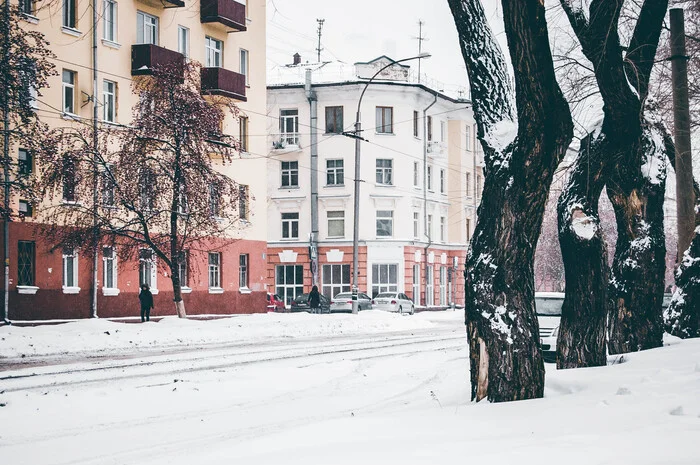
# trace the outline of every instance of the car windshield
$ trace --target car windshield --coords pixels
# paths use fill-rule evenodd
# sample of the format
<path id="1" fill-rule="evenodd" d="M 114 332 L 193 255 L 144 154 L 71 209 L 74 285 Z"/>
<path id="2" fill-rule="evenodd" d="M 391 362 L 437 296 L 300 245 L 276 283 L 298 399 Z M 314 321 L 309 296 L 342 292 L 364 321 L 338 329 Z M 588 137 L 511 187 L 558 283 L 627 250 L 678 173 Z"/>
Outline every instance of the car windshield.
<path id="1" fill-rule="evenodd" d="M 340 293 L 335 296 L 334 299 L 349 299 L 353 296 L 349 293 Z"/>
<path id="2" fill-rule="evenodd" d="M 294 300 L 297 302 L 302 303 L 300 302 L 306 303 L 310 294 L 306 293 L 305 294 L 301 294 L 297 296 Z"/>
<path id="3" fill-rule="evenodd" d="M 561 316 L 562 309 L 563 299 L 553 298 L 544 298 L 538 297 L 535 301 L 537 314 L 543 316 Z"/>
<path id="4" fill-rule="evenodd" d="M 393 293 L 381 293 L 377 295 L 376 298 L 395 298 L 397 294 Z"/>

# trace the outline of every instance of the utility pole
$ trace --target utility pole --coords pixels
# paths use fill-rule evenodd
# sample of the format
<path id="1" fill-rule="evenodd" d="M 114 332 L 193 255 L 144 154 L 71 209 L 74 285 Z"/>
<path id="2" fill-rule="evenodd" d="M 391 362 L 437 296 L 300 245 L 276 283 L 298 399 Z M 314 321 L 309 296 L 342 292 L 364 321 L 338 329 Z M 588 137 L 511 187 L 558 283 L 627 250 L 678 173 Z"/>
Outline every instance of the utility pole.
<path id="1" fill-rule="evenodd" d="M 310 153 L 311 161 L 310 165 L 311 208 L 311 225 L 310 246 L 309 251 L 311 264 L 312 278 L 312 285 L 318 285 L 319 281 L 318 258 L 318 240 L 319 232 L 318 209 L 318 147 L 317 149 L 318 130 L 317 98 L 316 94 L 311 85 L 312 77 L 312 70 L 306 69 L 305 91 L 310 107 Z"/>
<path id="2" fill-rule="evenodd" d="M 687 70 L 687 62 L 689 58 L 686 54 L 684 19 L 684 10 L 680 8 L 672 8 L 670 12 L 671 53 L 674 115 L 674 122 L 676 189 L 678 240 L 677 261 L 679 263 L 691 243 L 695 227 L 695 197 L 694 193 L 691 144 L 689 101 Z"/>
<path id="3" fill-rule="evenodd" d="M 321 46 L 322 30 L 325 20 L 326 19 L 317 19 L 318 27 L 317 31 L 318 37 L 318 45 L 316 49 L 317 53 L 317 62 L 320 63 L 321 61 L 321 51 L 323 50 Z"/>
<path id="4" fill-rule="evenodd" d="M 93 102 L 93 149 L 93 241 L 92 245 L 93 259 L 92 279 L 91 314 L 91 318 L 97 318 L 98 272 L 99 268 L 99 228 L 97 220 L 98 211 L 97 213 L 99 199 L 98 192 L 99 187 L 98 144 L 98 61 L 97 39 L 98 10 L 98 0 L 92 0 L 93 19 L 92 32 L 92 49 L 93 81 L 92 104 Z"/>
<path id="5" fill-rule="evenodd" d="M 3 133 L 3 160 L 4 182 L 3 247 L 4 279 L 4 298 L 2 314 L 2 321 L 9 324 L 9 230 L 10 212 L 10 162 L 9 158 L 10 128 L 9 105 L 8 93 L 6 92 L 3 101 L 4 130 Z M 10 32 L 10 7 L 9 0 L 5 0 L 4 5 L 4 19 L 3 32 L 4 38 L 2 64 L 1 71 L 7 79 L 9 75 L 10 45 L 11 47 Z"/>
<path id="6" fill-rule="evenodd" d="M 422 56 L 422 43 L 428 40 L 423 36 L 422 32 L 423 26 L 426 23 L 420 19 L 418 23 L 419 27 L 419 35 L 413 39 L 418 40 L 418 56 Z M 421 63 L 422 59 L 420 57 L 418 60 L 418 83 L 422 82 L 421 81 Z"/>

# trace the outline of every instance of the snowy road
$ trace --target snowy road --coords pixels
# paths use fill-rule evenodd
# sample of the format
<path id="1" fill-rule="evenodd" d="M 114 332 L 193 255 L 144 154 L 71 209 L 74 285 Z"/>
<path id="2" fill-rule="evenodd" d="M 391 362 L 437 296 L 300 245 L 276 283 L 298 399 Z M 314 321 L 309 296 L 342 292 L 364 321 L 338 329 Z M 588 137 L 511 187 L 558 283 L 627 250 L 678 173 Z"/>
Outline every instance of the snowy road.
<path id="1" fill-rule="evenodd" d="M 60 328 L 0 330 L 0 461 L 3 465 L 250 464 L 461 464 L 472 461 L 493 464 L 541 464 L 545 457 L 557 457 L 569 464 L 697 465 L 700 450 L 700 341 L 691 341 L 624 357 L 623 363 L 597 369 L 557 371 L 548 366 L 546 396 L 543 400 L 494 405 L 469 403 L 468 363 L 464 329 L 459 312 L 407 317 L 379 314 L 327 317 L 263 315 L 210 323 L 175 321 L 146 325 L 121 325 L 105 322 L 82 322 Z"/>

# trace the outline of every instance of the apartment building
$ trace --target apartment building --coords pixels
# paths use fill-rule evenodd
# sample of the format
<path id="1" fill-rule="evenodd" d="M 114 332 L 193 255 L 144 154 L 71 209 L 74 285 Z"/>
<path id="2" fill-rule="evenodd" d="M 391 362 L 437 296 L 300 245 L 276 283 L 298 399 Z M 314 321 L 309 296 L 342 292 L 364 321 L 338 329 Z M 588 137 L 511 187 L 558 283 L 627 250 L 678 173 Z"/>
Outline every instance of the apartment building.
<path id="1" fill-rule="evenodd" d="M 57 73 L 37 101 L 37 111 L 41 119 L 52 127 L 71 126 L 80 120 L 91 121 L 94 103 L 99 106 L 100 126 L 130 123 L 136 98 L 130 89 L 134 76 L 148 75 L 154 66 L 177 59 L 196 60 L 202 64 L 202 92 L 232 98 L 240 110 L 240 118 L 226 117 L 222 133 L 241 139 L 243 152 L 231 163 L 217 167 L 236 182 L 248 186 L 249 210 L 245 226 L 223 237 L 210 237 L 202 247 L 211 249 L 189 254 L 180 271 L 186 308 L 189 314 L 265 312 L 267 215 L 266 211 L 267 177 L 258 175 L 267 169 L 267 144 L 265 135 L 266 127 L 265 51 L 266 1 L 260 0 L 67 0 L 59 2 L 22 0 L 21 7 L 25 13 L 23 28 L 43 32 L 54 54 Z M 42 237 L 36 215 L 28 215 L 27 221 L 12 223 L 10 229 L 10 319 L 22 320 L 91 317 L 92 261 L 71 251 L 57 250 Z M 155 315 L 174 315 L 171 283 L 167 272 L 152 254 L 144 253 L 128 262 L 118 262 L 115 251 L 104 249 L 99 260 L 97 317 L 133 316 L 137 314 L 139 283 L 149 283 L 155 296 Z M 93 65 L 92 32 L 97 31 L 97 66 Z M 21 147 L 13 147 L 14 155 L 21 160 L 32 156 Z M 14 199 L 16 210 L 28 209 L 23 199 Z M 97 96 L 93 95 L 93 68 L 97 68 Z M 93 7 L 97 8 L 97 23 L 93 25 Z M 32 160 L 31 170 L 37 169 Z"/>
<path id="2" fill-rule="evenodd" d="M 388 66 L 366 89 L 361 106 L 361 184 L 359 200 L 359 291 L 372 296 L 384 291 L 405 292 L 420 307 L 443 307 L 464 302 L 463 268 L 468 244 L 473 232 L 481 190 L 483 159 L 476 150 L 475 125 L 469 100 L 449 96 L 414 80 L 409 68 L 383 56 L 369 62 L 351 65 L 338 62 L 303 64 L 297 55 L 294 64 L 275 68 L 268 76 L 268 114 L 280 117 L 278 122 L 271 120 L 268 171 L 268 279 L 274 283 L 275 292 L 289 303 L 299 293 L 308 292 L 314 283 L 327 298 L 352 288 L 355 140 L 342 132 L 353 131 L 358 102 L 368 80 L 383 67 Z M 317 209 L 318 229 L 313 231 L 312 212 Z M 312 104 L 316 106 L 316 123 L 311 119 Z M 318 186 L 317 193 L 311 190 L 314 175 Z M 317 157 L 317 169 L 312 170 L 312 156 Z"/>

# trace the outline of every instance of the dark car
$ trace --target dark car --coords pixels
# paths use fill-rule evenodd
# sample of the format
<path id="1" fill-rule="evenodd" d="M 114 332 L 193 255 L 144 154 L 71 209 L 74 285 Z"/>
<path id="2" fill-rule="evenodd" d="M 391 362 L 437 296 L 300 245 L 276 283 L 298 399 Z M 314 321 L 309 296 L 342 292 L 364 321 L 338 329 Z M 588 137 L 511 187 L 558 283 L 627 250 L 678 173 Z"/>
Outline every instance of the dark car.
<path id="1" fill-rule="evenodd" d="M 287 310 L 283 301 L 277 294 L 267 293 L 267 311 L 274 312 L 286 312 Z"/>
<path id="2" fill-rule="evenodd" d="M 308 303 L 309 293 L 304 293 L 299 295 L 292 301 L 291 306 L 291 312 L 310 312 L 311 309 Z M 330 313 L 330 302 L 328 298 L 322 294 L 320 294 L 320 308 L 321 313 Z"/>

